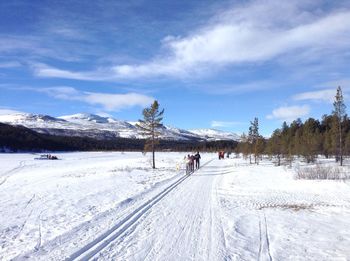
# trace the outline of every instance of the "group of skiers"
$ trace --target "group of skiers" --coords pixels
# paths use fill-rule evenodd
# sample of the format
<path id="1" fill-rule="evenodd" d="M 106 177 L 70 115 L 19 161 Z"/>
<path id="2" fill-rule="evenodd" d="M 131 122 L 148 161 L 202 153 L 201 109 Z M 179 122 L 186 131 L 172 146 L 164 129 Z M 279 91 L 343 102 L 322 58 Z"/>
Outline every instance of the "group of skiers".
<path id="1" fill-rule="evenodd" d="M 188 174 L 193 173 L 195 169 L 199 169 L 200 167 L 200 161 L 201 157 L 198 151 L 194 156 L 193 154 L 191 155 L 189 154 L 186 156 L 184 158 L 186 165 L 186 174 Z"/>
<path id="2" fill-rule="evenodd" d="M 188 154 L 188 155 L 184 157 L 184 159 L 186 167 L 186 174 L 188 174 L 188 175 L 194 172 L 195 168 L 196 170 L 200 168 L 200 161 L 201 157 L 198 151 L 197 152 L 197 153 L 193 155 Z M 226 155 L 228 159 L 231 153 L 232 152 L 219 151 L 218 154 L 219 160 L 224 159 L 226 153 Z"/>

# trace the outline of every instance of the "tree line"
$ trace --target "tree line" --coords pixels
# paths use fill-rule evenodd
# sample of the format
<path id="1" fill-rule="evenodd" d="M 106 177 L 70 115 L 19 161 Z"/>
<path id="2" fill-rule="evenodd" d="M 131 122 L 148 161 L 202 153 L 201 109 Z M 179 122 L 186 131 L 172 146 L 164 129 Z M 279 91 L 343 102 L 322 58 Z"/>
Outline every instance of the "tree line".
<path id="1" fill-rule="evenodd" d="M 323 115 L 321 120 L 310 118 L 302 122 L 301 119 L 297 119 L 290 123 L 283 122 L 282 127 L 275 130 L 272 134 L 270 138 L 266 139 L 259 134 L 259 126 L 257 117 L 252 121 L 249 130 L 248 135 L 243 134 L 240 142 L 236 148 L 236 153 L 241 153 L 252 162 L 252 154 L 254 157 L 254 163 L 258 164 L 259 160 L 263 154 L 276 158 L 279 166 L 282 159 L 290 161 L 296 156 L 305 158 L 308 163 L 314 162 L 318 155 L 323 155 L 327 158 L 332 157 L 343 166 L 343 156 L 350 156 L 350 120 L 346 113 L 346 107 L 344 103 L 341 87 L 338 87 L 333 105 L 333 110 L 331 115 Z"/>

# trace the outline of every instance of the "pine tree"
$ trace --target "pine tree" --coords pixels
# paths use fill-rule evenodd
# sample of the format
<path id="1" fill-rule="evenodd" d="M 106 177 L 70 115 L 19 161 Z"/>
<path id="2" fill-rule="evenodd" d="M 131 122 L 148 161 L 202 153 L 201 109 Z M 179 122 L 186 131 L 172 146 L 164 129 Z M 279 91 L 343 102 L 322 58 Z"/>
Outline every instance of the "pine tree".
<path id="1" fill-rule="evenodd" d="M 302 122 L 300 118 L 297 118 L 299 119 L 293 121 L 290 125 L 289 134 L 290 137 L 288 149 L 290 155 L 300 155 L 301 145 L 301 131 L 303 123 Z"/>
<path id="2" fill-rule="evenodd" d="M 290 145 L 289 136 L 289 127 L 287 123 L 285 122 L 283 122 L 281 130 L 281 142 L 282 154 L 283 158 L 286 158 L 289 154 L 289 143 Z"/>
<path id="3" fill-rule="evenodd" d="M 336 154 L 336 146 L 334 142 L 335 140 L 336 132 L 333 131 L 334 127 L 333 126 L 337 127 L 335 126 L 337 125 L 333 123 L 335 118 L 333 115 L 323 115 L 322 118 L 321 126 L 321 130 L 323 134 L 323 149 L 322 153 L 324 154 L 327 159 L 331 156 Z"/>
<path id="4" fill-rule="evenodd" d="M 340 161 L 340 164 L 342 167 L 343 163 L 343 145 L 342 124 L 345 113 L 346 107 L 344 103 L 341 87 L 339 86 L 337 89 L 337 91 L 333 105 L 334 107 L 333 114 L 336 118 L 337 124 L 337 139 L 338 143 L 337 146 L 338 150 L 337 151 L 337 155 Z"/>
<path id="5" fill-rule="evenodd" d="M 269 151 L 271 156 L 275 155 L 277 158 L 277 165 L 280 166 L 281 160 L 282 147 L 281 140 L 281 131 L 280 129 L 276 129 L 273 133 L 269 141 Z"/>
<path id="6" fill-rule="evenodd" d="M 317 154 L 320 149 L 320 144 L 319 140 L 321 136 L 320 137 L 319 125 L 320 127 L 319 121 L 312 119 L 314 118 L 310 118 L 303 124 L 302 129 L 302 153 L 301 153 L 305 158 L 307 161 L 307 163 L 314 162 Z"/>
<path id="7" fill-rule="evenodd" d="M 350 133 L 349 131 L 345 137 L 345 148 L 344 152 L 346 152 L 343 154 L 348 155 L 350 154 Z"/>
<path id="8" fill-rule="evenodd" d="M 254 153 L 254 156 L 255 164 L 258 164 L 257 160 L 259 155 L 259 141 L 260 137 L 259 132 L 259 127 L 258 118 L 254 118 L 254 121 L 249 123 L 252 125 L 249 127 L 249 131 L 248 138 L 251 145 L 251 153 Z M 251 161 L 250 162 L 251 164 Z"/>
<path id="9" fill-rule="evenodd" d="M 249 140 L 246 134 L 244 133 L 243 133 L 240 138 L 240 141 L 237 147 L 237 153 L 242 153 L 244 159 L 248 159 L 247 158 L 250 153 L 250 147 Z"/>
<path id="10" fill-rule="evenodd" d="M 160 111 L 159 109 L 159 105 L 158 101 L 155 100 L 152 105 L 148 108 L 145 108 L 142 113 L 144 119 L 139 121 L 137 125 L 141 130 L 143 135 L 147 138 L 147 140 L 145 146 L 145 150 L 151 149 L 152 153 L 152 168 L 155 169 L 155 147 L 158 142 L 159 135 L 160 135 L 159 131 L 156 130 L 162 127 L 162 123 L 161 123 L 163 119 L 164 109 Z"/>

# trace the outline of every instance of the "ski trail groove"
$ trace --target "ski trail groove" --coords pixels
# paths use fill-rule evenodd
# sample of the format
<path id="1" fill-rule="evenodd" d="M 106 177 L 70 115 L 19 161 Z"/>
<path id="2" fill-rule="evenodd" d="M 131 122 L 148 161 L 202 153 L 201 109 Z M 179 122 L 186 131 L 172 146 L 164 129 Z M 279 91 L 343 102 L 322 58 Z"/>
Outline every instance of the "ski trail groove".
<path id="1" fill-rule="evenodd" d="M 262 244 L 262 238 L 261 225 L 261 221 L 259 217 L 259 247 L 258 256 L 258 260 L 261 260 L 261 256 Z"/>
<path id="2" fill-rule="evenodd" d="M 264 212 L 265 229 L 266 240 L 267 246 L 267 251 L 269 258 L 270 261 L 272 261 L 272 258 L 270 252 L 270 245 L 268 232 L 267 223 L 266 216 Z"/>
<path id="3" fill-rule="evenodd" d="M 32 209 L 25 219 L 25 221 L 23 222 L 19 231 L 14 237 L 13 240 L 16 240 L 18 237 L 22 232 L 24 228 L 28 221 L 28 220 L 32 214 L 34 210 Z"/>
<path id="4" fill-rule="evenodd" d="M 137 208 L 106 232 L 99 236 L 94 240 L 75 252 L 65 259 L 66 261 L 79 260 L 87 260 L 92 258 L 95 256 L 108 245 L 112 242 L 118 238 L 128 229 L 133 225 L 151 208 L 180 184 L 185 180 L 191 176 L 189 175 L 185 175 L 174 182 L 167 187 L 162 191 L 153 197 Z M 201 169 L 214 160 L 212 159 L 202 165 Z"/>
<path id="5" fill-rule="evenodd" d="M 33 194 L 33 195 L 29 201 L 27 202 L 25 207 L 23 208 L 26 209 L 30 203 L 34 200 L 35 196 L 35 194 Z"/>
<path id="6" fill-rule="evenodd" d="M 25 166 L 25 161 L 21 161 L 18 166 L 2 174 L 6 177 L 3 177 L 3 179 L 0 183 L 0 186 L 4 184 L 8 179 L 11 175 L 13 173 L 21 169 Z"/>
<path id="7" fill-rule="evenodd" d="M 38 230 L 39 234 L 38 241 L 35 247 L 34 248 L 35 251 L 39 251 L 40 247 L 41 247 L 42 239 L 41 224 L 41 216 L 44 211 L 44 210 L 39 214 L 38 221 L 39 219 Z"/>
<path id="8" fill-rule="evenodd" d="M 262 222 L 262 218 L 259 214 L 259 245 L 258 260 L 266 260 L 273 261 L 270 251 L 270 243 L 268 231 L 267 222 L 265 213 L 263 213 L 263 220 Z"/>

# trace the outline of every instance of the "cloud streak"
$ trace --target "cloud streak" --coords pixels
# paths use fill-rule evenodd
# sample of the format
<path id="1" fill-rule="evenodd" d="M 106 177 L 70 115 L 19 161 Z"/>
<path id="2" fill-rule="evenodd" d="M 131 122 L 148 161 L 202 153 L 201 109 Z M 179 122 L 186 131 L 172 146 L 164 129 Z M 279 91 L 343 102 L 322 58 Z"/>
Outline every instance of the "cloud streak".
<path id="1" fill-rule="evenodd" d="M 1 108 L 0 106 L 0 115 L 16 114 L 22 114 L 23 112 L 11 109 L 5 108 Z"/>
<path id="2" fill-rule="evenodd" d="M 63 100 L 78 101 L 93 105 L 101 106 L 105 110 L 109 112 L 115 111 L 119 111 L 125 109 L 137 106 L 141 107 L 145 107 L 149 105 L 154 101 L 153 97 L 141 94 L 135 93 L 130 93 L 120 94 L 108 93 L 86 92 L 80 91 L 72 87 L 60 86 L 59 87 L 39 88 L 41 89 L 31 88 L 25 88 L 39 92 L 44 93 L 54 98 Z"/>
<path id="3" fill-rule="evenodd" d="M 266 117 L 268 119 L 276 119 L 281 121 L 292 122 L 292 121 L 298 119 L 296 118 L 301 118 L 307 116 L 310 112 L 310 108 L 307 104 L 302 106 L 288 106 L 280 107 L 276 109 L 273 110 L 271 114 Z"/>
<path id="4" fill-rule="evenodd" d="M 334 101 L 335 93 L 335 89 L 324 89 L 326 90 L 321 90 L 306 92 L 300 93 L 293 96 L 293 100 L 300 101 L 306 101 L 304 100 L 311 101 L 319 101 L 331 103 Z"/>

